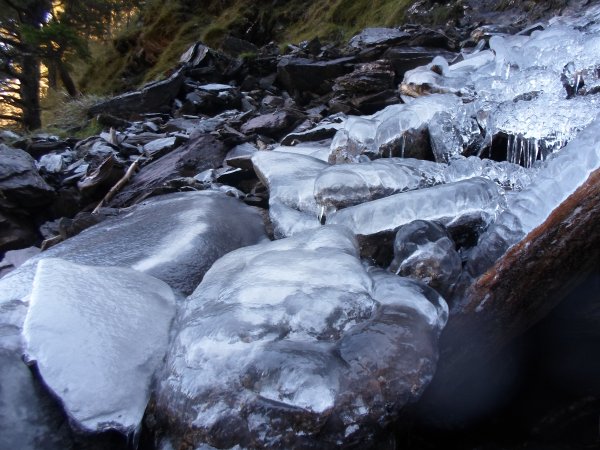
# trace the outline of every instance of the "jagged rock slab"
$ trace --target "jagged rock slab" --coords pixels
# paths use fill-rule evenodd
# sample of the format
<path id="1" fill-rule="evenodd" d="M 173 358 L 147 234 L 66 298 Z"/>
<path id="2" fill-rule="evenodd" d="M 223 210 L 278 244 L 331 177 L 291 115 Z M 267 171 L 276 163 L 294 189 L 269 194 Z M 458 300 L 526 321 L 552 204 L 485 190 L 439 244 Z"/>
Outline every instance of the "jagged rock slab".
<path id="1" fill-rule="evenodd" d="M 175 295 L 167 284 L 155 278 L 131 269 L 111 267 L 84 266 L 55 258 L 44 258 L 38 264 L 23 332 L 28 362 L 36 364 L 44 384 L 59 398 L 67 413 L 82 430 L 98 433 L 112 428 L 127 435 L 132 434 L 139 428 L 150 394 L 151 377 L 161 362 L 168 344 L 171 322 L 175 313 Z"/>
<path id="2" fill-rule="evenodd" d="M 111 202 L 111 206 L 127 206 L 145 199 L 167 182 L 176 178 L 185 177 L 192 177 L 207 169 L 215 169 L 221 166 L 228 150 L 226 146 L 212 135 L 201 132 L 194 132 L 187 143 L 177 148 L 166 155 L 147 165 L 140 170 L 125 187 L 121 192 L 117 194 Z"/>
<path id="3" fill-rule="evenodd" d="M 203 282 L 189 298 L 179 319 L 180 327 L 170 350 L 164 373 L 160 377 L 155 414 L 166 427 L 166 434 L 176 448 L 184 441 L 198 447 L 202 443 L 221 448 L 236 446 L 258 448 L 326 448 L 358 442 L 367 448 L 381 428 L 395 418 L 403 406 L 419 397 L 435 368 L 437 335 L 446 322 L 447 310 L 445 303 L 433 290 L 415 281 L 401 278 L 379 269 L 367 269 L 359 259 L 356 241 L 350 231 L 342 227 L 324 227 L 316 231 L 235 251 L 220 259 L 207 274 Z"/>
<path id="4" fill-rule="evenodd" d="M 165 80 L 155 82 L 147 84 L 140 90 L 120 95 L 102 103 L 97 104 L 93 106 L 88 110 L 88 115 L 93 116 L 100 114 L 109 114 L 117 117 L 128 118 L 132 116 L 145 113 L 168 112 L 171 110 L 171 104 L 179 92 L 183 82 L 184 76 L 182 70 L 179 70 Z"/>
<path id="5" fill-rule="evenodd" d="M 279 62 L 277 68 L 277 79 L 280 84 L 291 93 L 297 91 L 302 92 L 306 91 L 324 94 L 328 92 L 333 79 L 352 71 L 352 64 L 354 61 L 354 57 L 347 57 L 324 61 L 315 61 L 310 59 L 293 57 L 284 57 Z"/>
<path id="6" fill-rule="evenodd" d="M 349 44 L 351 47 L 358 48 L 380 45 L 384 45 L 388 46 L 410 39 L 410 34 L 395 28 L 366 28 L 350 39 Z"/>
<path id="7" fill-rule="evenodd" d="M 356 235 L 367 236 L 394 231 L 403 225 L 416 220 L 425 220 L 436 221 L 449 226 L 469 217 L 490 221 L 494 216 L 499 205 L 501 194 L 498 186 L 492 181 L 482 178 L 474 178 L 398 194 L 343 209 L 333 213 L 327 219 L 327 224 L 336 224 L 348 226 Z"/>

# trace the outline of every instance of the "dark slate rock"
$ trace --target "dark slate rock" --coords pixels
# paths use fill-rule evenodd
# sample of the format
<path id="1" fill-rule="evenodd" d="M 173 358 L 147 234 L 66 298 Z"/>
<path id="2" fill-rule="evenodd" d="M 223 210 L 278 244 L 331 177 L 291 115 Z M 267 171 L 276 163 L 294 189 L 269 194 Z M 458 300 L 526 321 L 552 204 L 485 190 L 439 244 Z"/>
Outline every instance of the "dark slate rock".
<path id="1" fill-rule="evenodd" d="M 165 80 L 160 81 L 147 84 L 138 91 L 126 93 L 101 103 L 94 105 L 88 111 L 88 115 L 93 116 L 100 114 L 109 114 L 113 116 L 125 118 L 151 112 L 170 112 L 172 103 L 179 92 L 183 82 L 183 72 L 179 70 Z"/>
<path id="2" fill-rule="evenodd" d="M 292 57 L 284 57 L 280 61 L 277 67 L 277 79 L 280 85 L 290 92 L 304 92 L 306 91 L 324 94 L 328 92 L 333 79 L 351 71 L 353 66 L 354 58 L 350 57 L 339 58 L 327 61 L 315 61 L 311 59 Z"/>
<path id="3" fill-rule="evenodd" d="M 17 249 L 33 245 L 39 240 L 39 236 L 32 224 L 30 217 L 12 213 L 0 210 L 0 253 L 9 250 Z"/>
<path id="4" fill-rule="evenodd" d="M 212 135 L 194 131 L 188 142 L 164 156 L 142 168 L 132 179 L 130 183 L 113 199 L 110 206 L 125 206 L 138 202 L 149 196 L 164 183 L 170 180 L 181 177 L 192 177 L 206 169 L 221 167 L 228 150 L 226 146 Z"/>
<path id="5" fill-rule="evenodd" d="M 0 144 L 0 191 L 4 200 L 0 200 L 0 204 L 6 201 L 11 202 L 23 208 L 29 208 L 46 204 L 52 201 L 54 195 L 54 191 L 43 179 L 39 174 L 33 158 L 27 153 L 21 150 L 13 148 Z"/>
<path id="6" fill-rule="evenodd" d="M 349 44 L 351 47 L 360 48 L 371 46 L 382 45 L 390 46 L 407 40 L 410 38 L 410 34 L 395 28 L 366 28 L 350 39 Z"/>
<path id="7" fill-rule="evenodd" d="M 383 58 L 389 60 L 395 72 L 397 80 L 401 80 L 405 72 L 429 63 L 437 56 L 442 56 L 449 60 L 453 59 L 457 55 L 444 49 L 436 48 L 414 47 L 401 46 L 403 47 L 394 47 L 390 48 L 383 54 Z"/>
<path id="8" fill-rule="evenodd" d="M 295 127 L 303 118 L 302 113 L 294 110 L 283 109 L 272 113 L 260 115 L 248 121 L 241 127 L 241 131 L 246 134 L 262 134 L 269 137 L 278 138 Z"/>

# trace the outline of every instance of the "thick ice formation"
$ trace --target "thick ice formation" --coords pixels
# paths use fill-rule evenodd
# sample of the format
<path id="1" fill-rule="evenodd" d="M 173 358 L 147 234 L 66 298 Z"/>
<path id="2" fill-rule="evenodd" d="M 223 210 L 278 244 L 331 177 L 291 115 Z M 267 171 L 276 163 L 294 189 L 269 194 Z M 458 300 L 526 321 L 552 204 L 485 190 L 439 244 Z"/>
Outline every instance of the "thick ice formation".
<path id="1" fill-rule="evenodd" d="M 409 401 L 417 397 L 432 376 L 436 358 L 436 339 L 447 318 L 447 305 L 433 290 L 417 282 L 399 277 L 379 269 L 367 269 L 360 261 L 354 236 L 346 228 L 325 226 L 315 231 L 234 251 L 216 262 L 197 289 L 189 298 L 179 319 L 180 327 L 169 352 L 164 376 L 158 389 L 157 413 L 174 427 L 166 432 L 177 444 L 184 437 L 195 446 L 202 442 L 221 448 L 235 446 L 261 448 L 311 446 L 318 448 L 344 444 L 357 439 L 365 442 Z"/>
<path id="2" fill-rule="evenodd" d="M 297 222 L 309 224 L 314 223 L 316 227 L 318 223 L 319 208 L 313 195 L 315 177 L 329 164 L 321 160 L 309 156 L 279 151 L 259 151 L 251 158 L 256 172 L 263 182 L 269 189 L 270 216 L 277 238 L 289 236 L 305 227 L 297 228 Z"/>
<path id="3" fill-rule="evenodd" d="M 596 118 L 591 125 L 583 131 L 560 152 L 554 155 L 539 168 L 531 184 L 521 191 L 507 197 L 507 208 L 482 236 L 472 255 L 468 265 L 470 273 L 474 276 L 481 274 L 485 270 L 512 245 L 521 240 L 525 235 L 543 222 L 555 208 L 584 183 L 592 172 L 600 167 L 600 118 Z"/>
<path id="4" fill-rule="evenodd" d="M 30 304 L 23 331 L 28 361 L 36 363 L 43 381 L 60 400 L 69 416 L 84 430 L 95 432 L 113 429 L 129 434 L 138 429 L 150 395 L 149 387 L 152 375 L 162 360 L 168 343 L 170 325 L 175 312 L 175 295 L 167 284 L 155 278 L 131 269 L 87 266 L 83 266 L 55 258 L 46 258 L 39 262 L 34 281 Z"/>
<path id="5" fill-rule="evenodd" d="M 482 178 L 472 178 L 466 180 L 435 186 L 428 188 L 402 193 L 343 209 L 332 214 L 327 219 L 327 223 L 344 225 L 350 228 L 356 235 L 372 235 L 384 232 L 391 232 L 406 224 L 415 220 L 425 220 L 436 221 L 450 226 L 457 221 L 470 217 L 474 217 L 478 220 L 490 221 L 496 213 L 501 199 L 499 187 L 492 181 Z"/>
<path id="6" fill-rule="evenodd" d="M 356 164 L 346 164 L 330 166 L 321 171 L 314 182 L 314 196 L 318 204 L 328 209 L 337 209 L 362 203 L 401 192 L 422 188 L 443 182 L 445 166 L 428 161 L 405 158 L 388 158 Z"/>

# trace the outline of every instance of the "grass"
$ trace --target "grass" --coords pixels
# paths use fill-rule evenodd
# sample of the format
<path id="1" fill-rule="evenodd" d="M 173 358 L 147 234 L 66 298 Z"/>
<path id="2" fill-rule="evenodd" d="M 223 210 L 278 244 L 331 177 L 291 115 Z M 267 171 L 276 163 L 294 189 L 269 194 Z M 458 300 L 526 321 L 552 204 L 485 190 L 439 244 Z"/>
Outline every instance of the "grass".
<path id="1" fill-rule="evenodd" d="M 42 131 L 44 131 L 64 137 L 72 136 L 78 138 L 85 138 L 100 133 L 102 128 L 95 119 L 89 119 L 87 115 L 88 108 L 102 99 L 101 97 L 90 95 L 82 96 L 75 99 L 71 99 L 63 92 L 49 90 L 41 102 L 42 112 Z"/>

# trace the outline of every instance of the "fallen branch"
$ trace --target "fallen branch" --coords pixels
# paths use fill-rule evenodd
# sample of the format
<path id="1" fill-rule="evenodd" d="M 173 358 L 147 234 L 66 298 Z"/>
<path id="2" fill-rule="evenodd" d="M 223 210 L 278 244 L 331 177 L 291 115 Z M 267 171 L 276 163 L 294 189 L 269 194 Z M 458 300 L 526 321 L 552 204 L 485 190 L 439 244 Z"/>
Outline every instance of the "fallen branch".
<path id="1" fill-rule="evenodd" d="M 102 206 L 110 201 L 114 196 L 117 193 L 125 186 L 133 175 L 137 168 L 139 167 L 142 156 L 139 156 L 129 167 L 123 176 L 108 192 L 105 196 L 94 209 L 91 214 L 97 214 Z"/>

